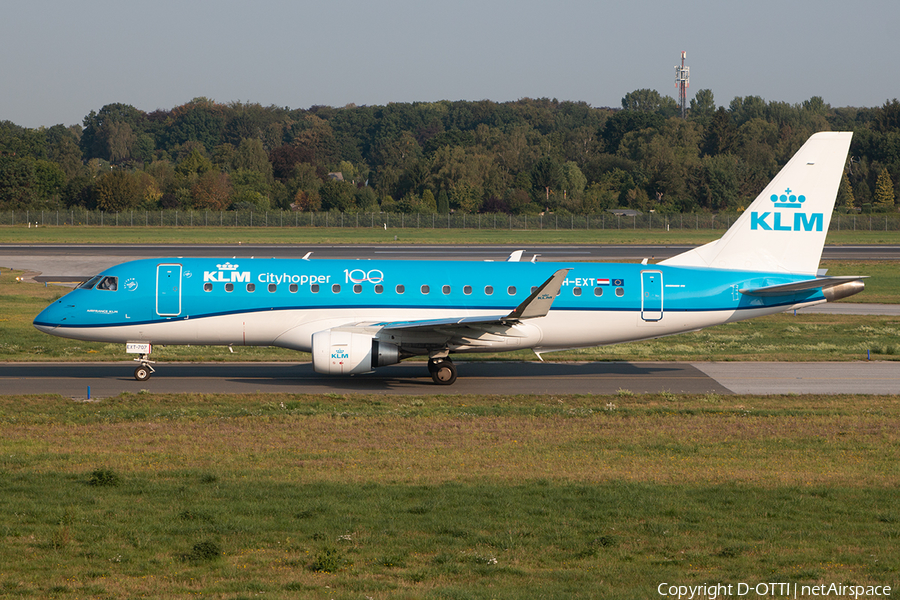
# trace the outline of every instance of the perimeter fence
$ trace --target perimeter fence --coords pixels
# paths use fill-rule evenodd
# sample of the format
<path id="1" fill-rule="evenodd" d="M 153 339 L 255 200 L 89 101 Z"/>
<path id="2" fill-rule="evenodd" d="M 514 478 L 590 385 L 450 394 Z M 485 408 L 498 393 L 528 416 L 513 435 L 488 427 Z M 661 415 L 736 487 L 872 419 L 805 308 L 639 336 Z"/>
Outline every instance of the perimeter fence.
<path id="1" fill-rule="evenodd" d="M 348 213 L 332 212 L 163 210 L 152 211 L 134 210 L 113 213 L 80 209 L 53 211 L 0 211 L 0 226 L 90 226 L 113 227 L 299 227 L 461 229 L 560 230 L 592 229 L 693 230 L 726 230 L 739 217 L 741 213 L 698 213 L 661 215 L 650 213 L 635 216 L 608 214 L 583 215 L 557 214 L 532 215 L 484 214 L 462 214 Z M 865 214 L 844 214 L 834 213 L 829 230 L 900 231 L 900 213 Z"/>

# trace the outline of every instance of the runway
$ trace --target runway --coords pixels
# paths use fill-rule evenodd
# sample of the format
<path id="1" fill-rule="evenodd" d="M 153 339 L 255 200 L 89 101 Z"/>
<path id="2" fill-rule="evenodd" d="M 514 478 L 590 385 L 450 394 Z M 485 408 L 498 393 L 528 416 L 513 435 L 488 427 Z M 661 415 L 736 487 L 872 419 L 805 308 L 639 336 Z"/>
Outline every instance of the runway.
<path id="1" fill-rule="evenodd" d="M 306 363 L 156 363 L 157 372 L 149 381 L 139 382 L 132 377 L 135 362 L 124 361 L 117 363 L 0 363 L 0 387 L 4 394 L 54 394 L 86 400 L 89 386 L 94 399 L 115 396 L 123 392 L 180 393 L 222 393 L 245 394 L 264 393 L 446 395 L 479 394 L 514 395 L 527 394 L 548 395 L 559 394 L 618 395 L 624 390 L 636 394 L 662 393 L 715 394 L 900 394 L 900 362 L 779 363 L 573 362 L 457 362 L 460 377 L 453 386 L 434 385 L 423 362 L 407 362 L 379 369 L 373 373 L 344 378 L 319 375 Z"/>

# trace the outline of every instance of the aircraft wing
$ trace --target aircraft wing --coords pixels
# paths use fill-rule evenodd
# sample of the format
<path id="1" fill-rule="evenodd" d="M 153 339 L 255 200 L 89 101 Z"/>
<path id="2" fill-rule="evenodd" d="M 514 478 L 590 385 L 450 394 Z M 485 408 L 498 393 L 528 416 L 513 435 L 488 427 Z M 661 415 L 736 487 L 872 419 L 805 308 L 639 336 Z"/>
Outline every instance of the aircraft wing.
<path id="1" fill-rule="evenodd" d="M 468 327 L 474 325 L 513 325 L 521 320 L 546 316 L 559 293 L 562 284 L 570 269 L 560 269 L 538 287 L 524 301 L 508 314 L 503 314 L 472 317 L 454 317 L 448 318 L 379 323 L 374 325 L 386 330 L 406 330 L 442 328 L 457 326 Z"/>
<path id="2" fill-rule="evenodd" d="M 755 296 L 780 296 L 792 293 L 816 289 L 821 289 L 824 291 L 844 284 L 856 282 L 868 277 L 866 276 L 836 276 L 834 277 L 824 277 L 786 284 L 783 284 L 750 289 L 739 289 L 740 294 Z"/>

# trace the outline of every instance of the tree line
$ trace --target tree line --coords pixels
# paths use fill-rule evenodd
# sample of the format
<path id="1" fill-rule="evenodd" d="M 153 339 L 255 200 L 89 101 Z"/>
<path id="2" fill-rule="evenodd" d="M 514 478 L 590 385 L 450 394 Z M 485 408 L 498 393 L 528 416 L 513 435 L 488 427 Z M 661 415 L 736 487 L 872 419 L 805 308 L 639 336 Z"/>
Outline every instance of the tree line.
<path id="1" fill-rule="evenodd" d="M 664 213 L 741 211 L 813 132 L 828 130 L 855 131 L 848 164 L 837 202 L 842 211 L 894 211 L 894 184 L 900 176 L 900 103 L 896 98 L 876 108 L 832 107 L 816 96 L 799 104 L 768 102 L 757 96 L 735 97 L 727 107 L 717 106 L 711 89 L 698 91 L 684 120 L 674 100 L 648 89 L 626 93 L 621 108 L 594 108 L 583 102 L 525 98 L 514 102 L 450 101 L 297 109 L 238 102 L 223 104 L 201 97 L 169 110 L 142 111 L 128 104 L 109 104 L 85 117 L 82 125 L 32 129 L 0 121 L 0 210 L 84 208 L 115 212 L 130 209 L 268 210 L 429 213 L 594 214 L 619 207 Z"/>

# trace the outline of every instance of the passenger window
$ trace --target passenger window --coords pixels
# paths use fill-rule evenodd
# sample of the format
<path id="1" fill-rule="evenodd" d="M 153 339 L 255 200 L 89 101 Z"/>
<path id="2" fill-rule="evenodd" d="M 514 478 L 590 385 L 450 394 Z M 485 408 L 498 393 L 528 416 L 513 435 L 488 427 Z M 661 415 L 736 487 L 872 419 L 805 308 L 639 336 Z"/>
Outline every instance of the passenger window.
<path id="1" fill-rule="evenodd" d="M 310 289 L 312 293 L 319 293 L 320 289 L 320 288 L 319 284 L 311 284 Z"/>
<path id="2" fill-rule="evenodd" d="M 469 295 L 472 293 L 472 287 L 468 285 L 465 285 L 463 289 L 464 294 Z"/>
<path id="3" fill-rule="evenodd" d="M 362 286 L 359 284 L 355 284 L 353 287 L 353 292 L 357 294 L 361 293 L 362 289 Z"/>
<path id="4" fill-rule="evenodd" d="M 398 284 L 395 289 L 397 294 L 403 294 L 405 291 L 405 286 L 401 284 Z"/>
<path id="5" fill-rule="evenodd" d="M 249 292 L 251 293 L 255 291 L 255 284 L 253 283 L 248 283 L 246 287 L 247 292 Z"/>
<path id="6" fill-rule="evenodd" d="M 509 286 L 508 289 L 508 295 L 513 296 L 516 294 L 516 290 L 517 291 L 515 286 Z"/>
<path id="7" fill-rule="evenodd" d="M 598 286 L 594 288 L 594 295 L 598 297 L 601 297 L 603 294 L 603 288 Z"/>
<path id="8" fill-rule="evenodd" d="M 442 293 L 446 295 L 449 295 L 451 292 L 451 287 L 448 285 L 444 285 L 442 288 Z"/>
<path id="9" fill-rule="evenodd" d="M 617 287 L 615 292 L 617 297 L 622 297 L 624 294 L 624 288 L 620 287 Z"/>
<path id="10" fill-rule="evenodd" d="M 422 285 L 420 289 L 422 294 L 425 295 L 429 294 L 430 291 L 430 287 L 427 285 Z"/>
<path id="11" fill-rule="evenodd" d="M 234 287 L 233 283 L 229 283 L 231 282 L 225 284 L 225 291 L 228 292 L 232 292 L 234 288 Z"/>
<path id="12" fill-rule="evenodd" d="M 338 284 L 333 284 L 332 287 L 332 292 L 335 293 L 340 293 L 341 289 L 341 286 Z"/>
<path id="13" fill-rule="evenodd" d="M 375 286 L 374 290 L 376 294 L 382 294 L 384 289 L 382 285 L 380 284 L 379 284 Z"/>
<path id="14" fill-rule="evenodd" d="M 203 288 L 205 292 L 208 292 L 212 291 L 213 287 L 212 283 L 208 282 L 204 283 L 204 284 Z"/>
<path id="15" fill-rule="evenodd" d="M 289 289 L 290 292 L 293 293 L 297 293 L 299 288 L 297 284 L 290 284 Z"/>
<path id="16" fill-rule="evenodd" d="M 582 290 L 581 287 L 574 287 L 573 290 L 573 295 L 575 296 L 579 296 L 582 294 Z"/>
<path id="17" fill-rule="evenodd" d="M 269 283 L 271 284 L 268 284 L 268 291 L 271 292 L 275 292 L 277 288 L 277 285 L 273 283 Z"/>
<path id="18" fill-rule="evenodd" d="M 492 295 L 493 293 L 493 287 L 491 286 L 486 286 L 484 289 L 485 294 L 488 295 Z"/>

